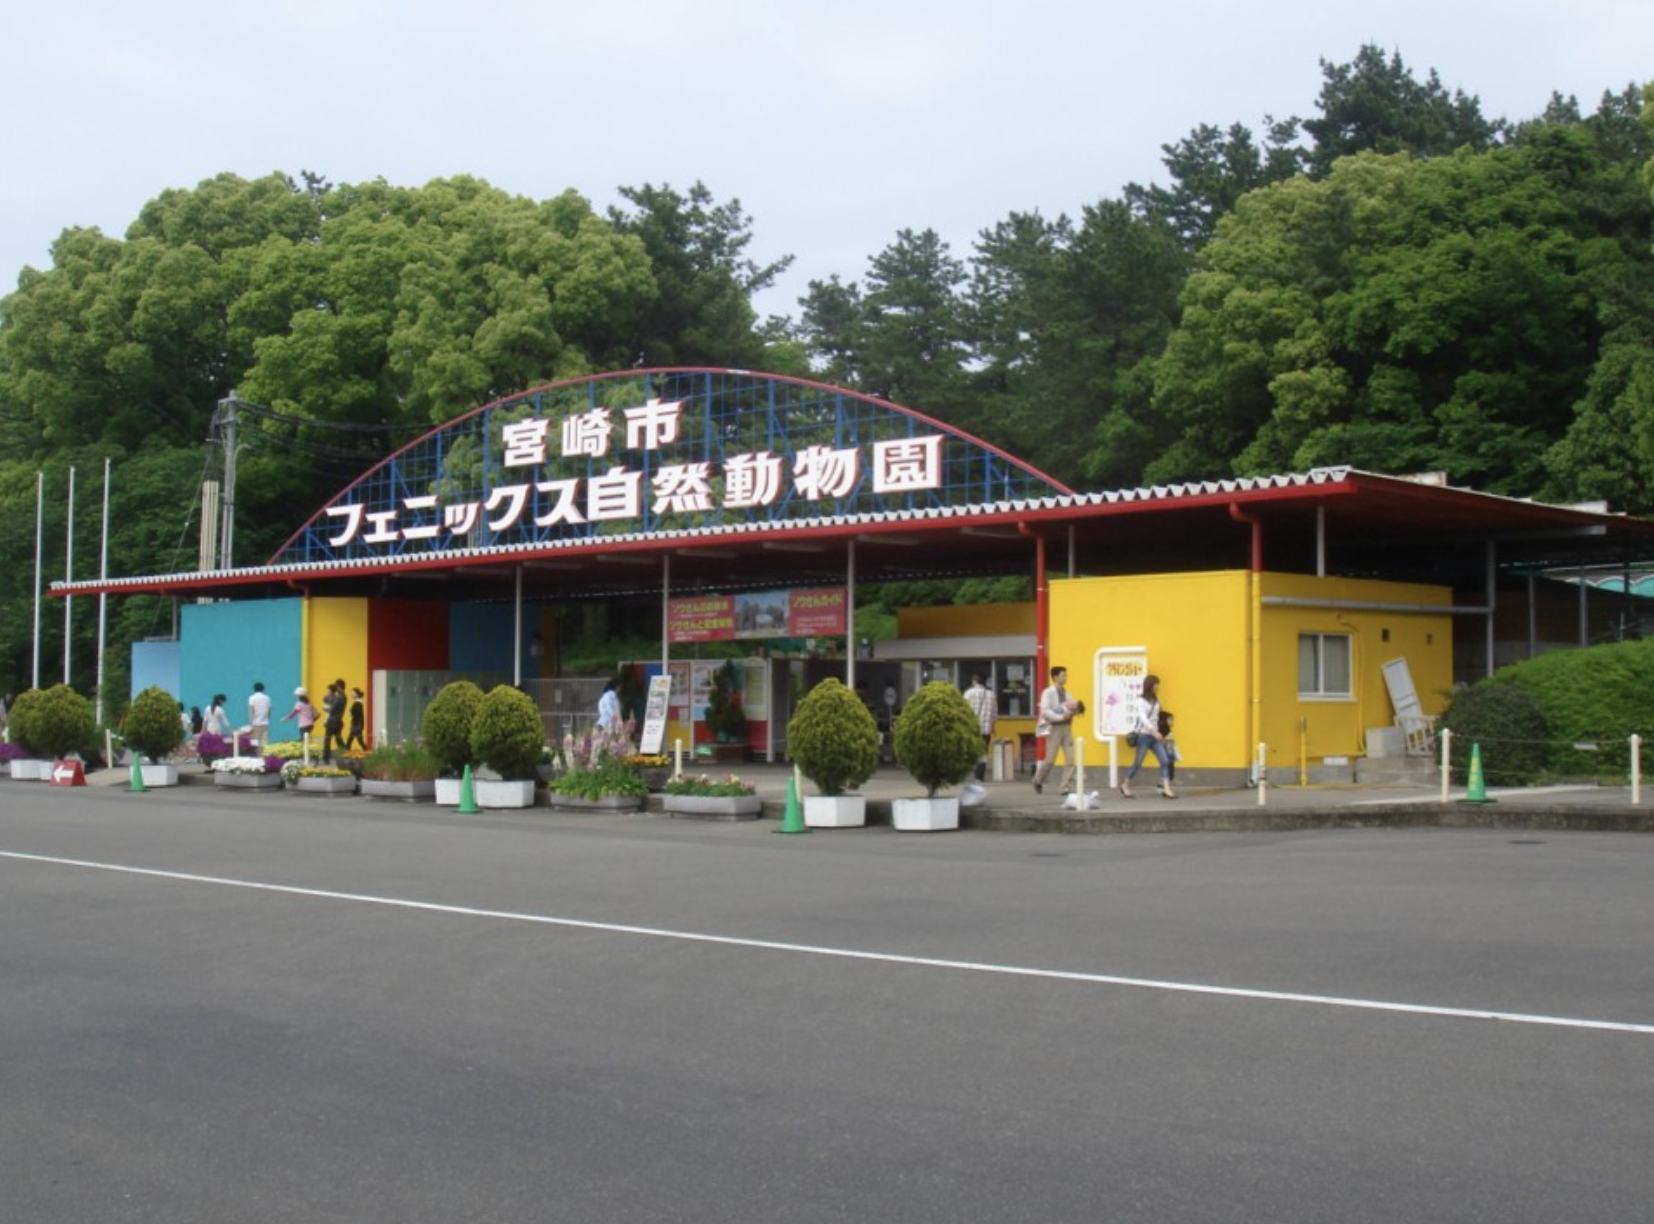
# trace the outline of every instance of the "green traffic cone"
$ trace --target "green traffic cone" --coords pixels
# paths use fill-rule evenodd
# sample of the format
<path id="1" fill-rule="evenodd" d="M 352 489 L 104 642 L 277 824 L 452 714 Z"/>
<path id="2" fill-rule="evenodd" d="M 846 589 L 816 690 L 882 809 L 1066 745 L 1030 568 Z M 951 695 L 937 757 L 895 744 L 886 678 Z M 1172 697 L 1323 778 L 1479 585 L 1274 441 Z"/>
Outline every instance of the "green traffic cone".
<path id="1" fill-rule="evenodd" d="M 461 779 L 459 803 L 456 810 L 457 814 L 479 814 L 480 810 L 476 802 L 471 766 L 466 763 Z"/>
<path id="2" fill-rule="evenodd" d="M 801 808 L 797 792 L 796 778 L 790 776 L 782 826 L 776 832 L 786 834 L 798 834 L 811 832 L 803 823 Z"/>
<path id="3" fill-rule="evenodd" d="M 1462 801 L 1468 803 L 1491 803 L 1487 795 L 1482 764 L 1480 755 L 1479 744 L 1473 744 L 1467 779 L 1467 791 Z"/>
<path id="4" fill-rule="evenodd" d="M 132 757 L 130 773 L 130 793 L 146 793 L 146 788 L 143 780 L 140 761 L 142 756 L 135 751 Z"/>

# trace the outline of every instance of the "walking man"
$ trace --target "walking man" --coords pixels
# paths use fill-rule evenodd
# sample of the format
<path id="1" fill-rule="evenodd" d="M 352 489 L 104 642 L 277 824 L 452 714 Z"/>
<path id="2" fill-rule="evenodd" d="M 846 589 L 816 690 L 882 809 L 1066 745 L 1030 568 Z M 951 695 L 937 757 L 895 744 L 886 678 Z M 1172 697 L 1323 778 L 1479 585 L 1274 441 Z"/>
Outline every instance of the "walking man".
<path id="1" fill-rule="evenodd" d="M 984 756 L 975 767 L 975 779 L 979 782 L 985 781 L 988 763 L 988 754 L 991 753 L 994 727 L 997 719 L 997 698 L 994 692 L 986 687 L 983 673 L 973 673 L 971 686 L 964 693 L 965 700 L 976 717 L 984 740 Z"/>

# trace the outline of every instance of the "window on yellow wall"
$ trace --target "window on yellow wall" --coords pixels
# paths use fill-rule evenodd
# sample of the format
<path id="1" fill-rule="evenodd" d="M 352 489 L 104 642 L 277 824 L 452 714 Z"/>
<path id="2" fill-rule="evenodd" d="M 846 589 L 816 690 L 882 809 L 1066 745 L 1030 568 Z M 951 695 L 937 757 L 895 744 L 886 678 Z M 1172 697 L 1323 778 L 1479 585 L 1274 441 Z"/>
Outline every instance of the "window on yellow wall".
<path id="1" fill-rule="evenodd" d="M 1351 680 L 1352 641 L 1349 634 L 1299 634 L 1298 643 L 1300 697 L 1306 698 L 1349 697 L 1353 695 Z"/>

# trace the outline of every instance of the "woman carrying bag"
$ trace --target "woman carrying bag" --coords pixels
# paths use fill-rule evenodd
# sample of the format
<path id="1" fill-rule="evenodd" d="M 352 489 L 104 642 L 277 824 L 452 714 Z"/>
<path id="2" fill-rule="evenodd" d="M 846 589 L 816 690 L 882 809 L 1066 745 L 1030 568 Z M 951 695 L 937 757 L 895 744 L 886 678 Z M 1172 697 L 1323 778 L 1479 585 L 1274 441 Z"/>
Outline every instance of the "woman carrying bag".
<path id="1" fill-rule="evenodd" d="M 1175 798 L 1171 777 L 1171 752 L 1160 726 L 1160 707 L 1158 693 L 1159 678 L 1152 674 L 1145 677 L 1141 694 L 1134 703 L 1134 724 L 1127 736 L 1128 746 L 1135 747 L 1135 757 L 1120 784 L 1120 793 L 1127 798 L 1134 798 L 1130 781 L 1137 773 L 1146 754 L 1153 753 L 1160 766 L 1159 793 L 1167 798 Z"/>

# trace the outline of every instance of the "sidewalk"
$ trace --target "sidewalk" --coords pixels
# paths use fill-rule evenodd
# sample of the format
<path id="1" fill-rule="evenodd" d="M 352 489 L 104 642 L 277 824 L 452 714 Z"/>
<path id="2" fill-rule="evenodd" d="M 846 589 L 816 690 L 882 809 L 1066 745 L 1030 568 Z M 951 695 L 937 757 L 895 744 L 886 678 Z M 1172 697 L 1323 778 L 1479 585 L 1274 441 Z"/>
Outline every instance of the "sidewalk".
<path id="1" fill-rule="evenodd" d="M 1165 799 L 1150 784 L 1137 786 L 1134 800 L 1107 788 L 1107 770 L 1087 771 L 1086 790 L 1097 792 L 1097 806 L 1085 811 L 1064 809 L 1064 797 L 1050 788 L 1036 796 L 1028 779 L 984 783 L 985 802 L 961 810 L 962 828 L 1011 832 L 1130 833 L 1281 831 L 1317 828 L 1416 827 L 1535 829 L 1654 832 L 1654 794 L 1644 794 L 1641 806 L 1632 806 L 1630 788 L 1582 783 L 1533 788 L 1492 788 L 1485 803 L 1463 802 L 1464 788 L 1451 788 L 1449 802 L 1442 804 L 1439 784 L 1429 787 L 1398 785 L 1267 786 L 1262 803 L 1256 789 L 1207 787 L 1179 782 L 1178 799 Z M 753 783 L 765 801 L 764 818 L 779 821 L 784 815 L 792 767 L 782 764 L 747 763 L 735 769 L 685 762 L 685 772 L 715 775 L 732 772 Z M 923 790 L 904 769 L 887 763 L 858 792 L 868 797 L 868 824 L 889 826 L 891 799 L 923 796 Z M 129 784 L 128 770 L 98 770 L 86 776 L 89 786 L 126 788 Z M 210 775 L 198 765 L 185 765 L 180 780 L 190 785 L 210 783 Z M 651 795 L 648 807 L 658 811 L 661 798 Z M 799 795 L 815 793 L 806 780 Z"/>

